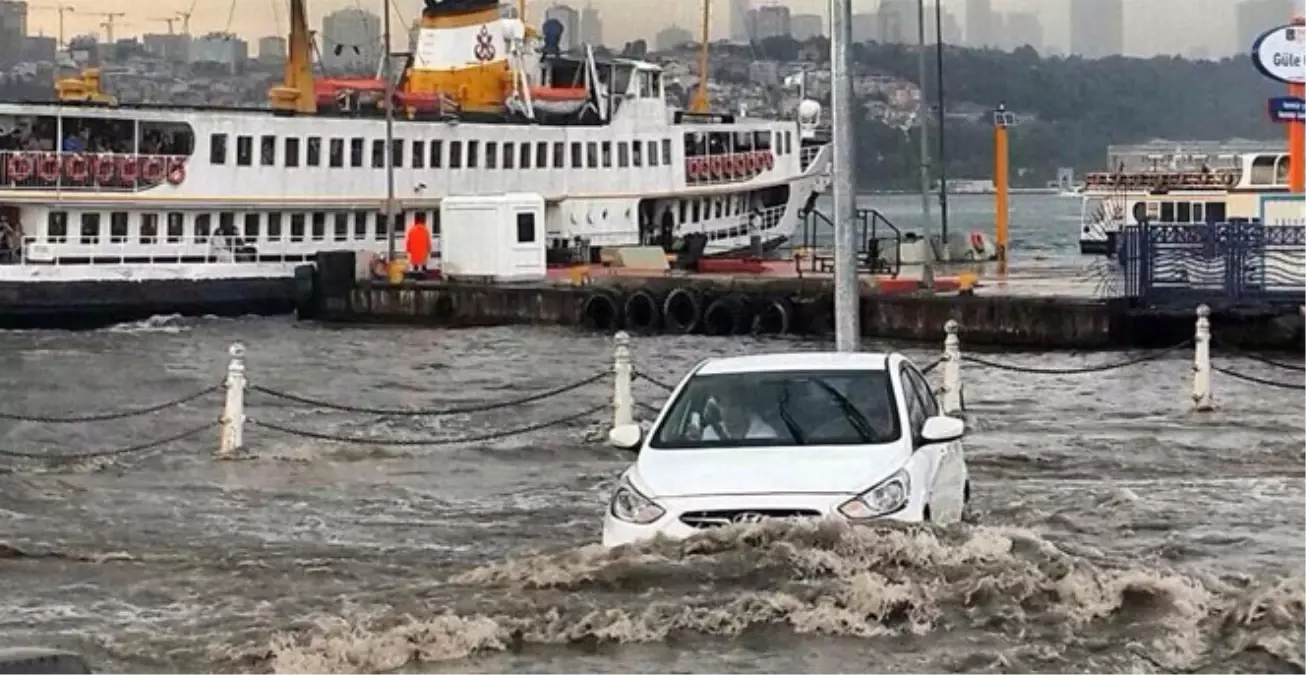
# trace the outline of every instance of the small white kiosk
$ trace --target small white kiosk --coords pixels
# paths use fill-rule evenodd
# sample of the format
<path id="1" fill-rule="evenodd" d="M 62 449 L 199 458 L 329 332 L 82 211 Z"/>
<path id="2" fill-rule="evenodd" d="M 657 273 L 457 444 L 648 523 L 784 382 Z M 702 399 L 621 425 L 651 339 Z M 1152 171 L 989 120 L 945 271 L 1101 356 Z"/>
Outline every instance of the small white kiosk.
<path id="1" fill-rule="evenodd" d="M 499 195 L 444 197 L 440 204 L 441 274 L 448 278 L 473 278 L 497 281 L 532 281 L 545 279 L 547 275 L 544 224 L 545 202 L 541 195 L 533 193 L 511 193 Z"/>

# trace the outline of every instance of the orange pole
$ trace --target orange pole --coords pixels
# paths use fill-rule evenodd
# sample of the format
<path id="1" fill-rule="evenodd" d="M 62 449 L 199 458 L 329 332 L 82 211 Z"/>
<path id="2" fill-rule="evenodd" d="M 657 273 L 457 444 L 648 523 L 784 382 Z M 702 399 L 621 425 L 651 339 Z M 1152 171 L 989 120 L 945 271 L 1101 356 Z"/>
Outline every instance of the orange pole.
<path id="1" fill-rule="evenodd" d="M 1009 225 L 1008 174 L 1008 149 L 1007 114 L 1001 106 L 995 114 L 994 125 L 995 158 L 994 169 L 994 180 L 996 196 L 995 211 L 995 231 L 997 254 L 1000 271 L 1005 271 L 1008 258 Z"/>
<path id="2" fill-rule="evenodd" d="M 1288 123 L 1289 192 L 1294 193 L 1306 193 L 1306 141 L 1306 125 L 1301 121 L 1292 121 Z M 1306 85 L 1292 82 L 1288 87 L 1288 96 L 1300 98 L 1306 98 Z M 1292 21 L 1293 25 L 1299 26 L 1306 25 L 1306 18 L 1299 16 L 1295 16 Z"/>

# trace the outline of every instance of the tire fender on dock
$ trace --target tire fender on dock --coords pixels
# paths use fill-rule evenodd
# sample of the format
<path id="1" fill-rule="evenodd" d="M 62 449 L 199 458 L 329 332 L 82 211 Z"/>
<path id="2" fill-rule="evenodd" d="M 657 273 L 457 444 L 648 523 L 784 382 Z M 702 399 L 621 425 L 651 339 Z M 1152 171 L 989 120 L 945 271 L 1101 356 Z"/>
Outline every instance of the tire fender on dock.
<path id="1" fill-rule="evenodd" d="M 787 298 L 783 297 L 761 298 L 752 319 L 752 333 L 756 335 L 783 335 L 791 332 L 795 315 L 795 309 L 793 303 Z"/>
<path id="2" fill-rule="evenodd" d="M 751 327 L 751 312 L 748 307 L 747 298 L 738 294 L 731 294 L 720 298 L 711 303 L 703 313 L 703 328 L 705 333 L 711 335 L 730 335 L 741 334 Z"/>
<path id="3" fill-rule="evenodd" d="M 699 293 L 691 289 L 683 287 L 679 287 L 672 290 L 663 301 L 662 308 L 662 314 L 663 322 L 667 332 L 675 334 L 687 334 L 696 330 L 702 321 L 703 315 L 703 299 Z"/>
<path id="4" fill-rule="evenodd" d="M 656 332 L 662 325 L 662 301 L 651 291 L 647 289 L 637 289 L 627 297 L 623 306 L 623 312 L 626 326 L 629 330 L 640 333 L 649 334 Z"/>
<path id="5" fill-rule="evenodd" d="M 317 318 L 318 314 L 319 294 L 319 289 L 316 266 L 312 264 L 304 264 L 294 267 L 295 300 L 296 316 L 298 320 L 309 320 Z"/>
<path id="6" fill-rule="evenodd" d="M 621 329 L 623 323 L 621 309 L 622 305 L 619 294 L 613 291 L 605 290 L 592 290 L 587 295 L 582 307 L 582 321 L 584 326 L 590 329 L 605 332 L 612 332 Z"/>

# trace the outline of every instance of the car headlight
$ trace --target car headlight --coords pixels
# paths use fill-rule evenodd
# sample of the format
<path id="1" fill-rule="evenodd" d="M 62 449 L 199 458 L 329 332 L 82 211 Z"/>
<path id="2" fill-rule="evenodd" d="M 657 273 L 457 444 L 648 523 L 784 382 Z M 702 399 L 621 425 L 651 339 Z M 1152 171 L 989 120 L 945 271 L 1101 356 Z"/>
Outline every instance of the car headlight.
<path id="1" fill-rule="evenodd" d="M 623 482 L 613 494 L 610 504 L 610 511 L 613 517 L 625 522 L 642 525 L 651 523 L 659 519 L 665 514 L 665 510 L 637 491 L 627 483 Z"/>
<path id="2" fill-rule="evenodd" d="M 905 508 L 909 502 L 911 491 L 910 477 L 906 470 L 900 470 L 870 489 L 840 505 L 837 510 L 843 515 L 851 519 L 868 519 L 889 515 Z"/>

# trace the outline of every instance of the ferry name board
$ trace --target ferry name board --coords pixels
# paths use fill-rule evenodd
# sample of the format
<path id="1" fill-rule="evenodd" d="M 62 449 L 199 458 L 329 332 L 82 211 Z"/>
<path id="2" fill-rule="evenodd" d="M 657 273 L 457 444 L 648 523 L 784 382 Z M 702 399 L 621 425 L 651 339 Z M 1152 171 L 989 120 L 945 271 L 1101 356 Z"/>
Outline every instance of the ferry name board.
<path id="1" fill-rule="evenodd" d="M 1254 64 L 1263 75 L 1272 79 L 1291 84 L 1299 84 L 1306 83 L 1306 26 L 1298 25 L 1284 25 L 1266 32 L 1256 39 L 1251 50 L 1251 57 Z"/>
<path id="2" fill-rule="evenodd" d="M 1306 99 L 1298 97 L 1277 97 L 1269 99 L 1268 104 L 1269 115 L 1272 121 L 1280 123 L 1291 122 L 1306 122 Z"/>

